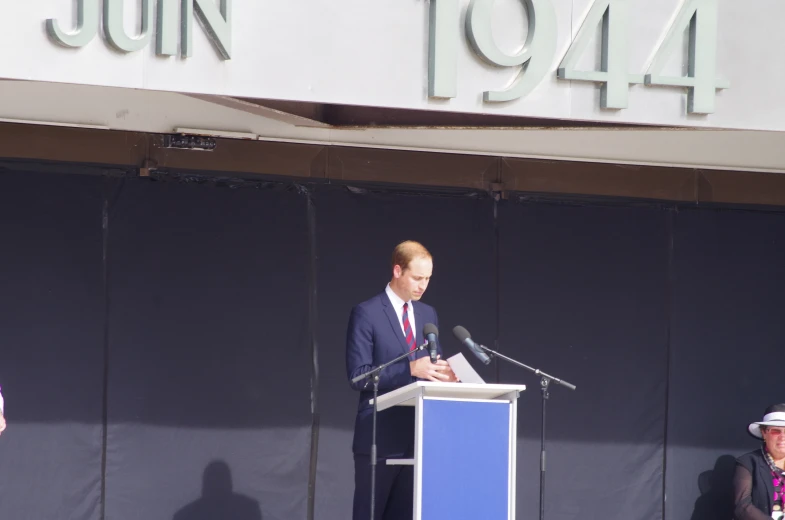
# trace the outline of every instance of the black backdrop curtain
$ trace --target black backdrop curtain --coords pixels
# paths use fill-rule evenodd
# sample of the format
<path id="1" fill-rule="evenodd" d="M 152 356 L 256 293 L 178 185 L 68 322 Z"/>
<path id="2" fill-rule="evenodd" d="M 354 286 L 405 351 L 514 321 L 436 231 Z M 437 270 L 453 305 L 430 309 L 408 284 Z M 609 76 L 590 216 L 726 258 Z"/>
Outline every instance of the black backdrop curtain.
<path id="1" fill-rule="evenodd" d="M 356 397 L 345 380 L 343 353 L 346 324 L 351 306 L 385 289 L 392 246 L 404 239 L 421 240 L 434 254 L 435 270 L 425 301 L 438 308 L 442 343 L 448 355 L 461 351 L 450 330 L 460 323 L 482 342 L 578 385 L 576 393 L 553 387 L 548 406 L 548 473 L 546 503 L 548 519 L 728 519 L 727 495 L 732 458 L 756 446 L 744 429 L 768 404 L 781 401 L 776 362 L 785 334 L 785 215 L 776 212 L 563 201 L 497 200 L 478 192 L 417 193 L 412 189 L 261 182 L 220 183 L 197 177 L 141 179 L 130 175 L 83 175 L 6 170 L 0 173 L 0 383 L 7 402 L 8 431 L 0 437 L 0 504 L 4 517 L 20 520 L 201 519 L 216 516 L 233 520 L 345 519 L 350 515 L 353 469 L 350 449 Z M 506 364 L 481 365 L 464 352 L 486 380 L 527 384 L 519 406 L 518 519 L 537 517 L 540 398 L 538 377 Z"/>

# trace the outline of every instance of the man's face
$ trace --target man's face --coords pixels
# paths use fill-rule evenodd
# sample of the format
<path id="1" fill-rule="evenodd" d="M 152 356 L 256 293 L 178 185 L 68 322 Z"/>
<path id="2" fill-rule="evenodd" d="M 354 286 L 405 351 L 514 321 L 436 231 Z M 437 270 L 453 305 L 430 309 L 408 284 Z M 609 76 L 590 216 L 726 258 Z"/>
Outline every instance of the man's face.
<path id="1" fill-rule="evenodd" d="M 422 296 L 427 288 L 433 269 L 433 264 L 431 259 L 426 257 L 419 257 L 412 260 L 405 270 L 398 265 L 394 266 L 393 273 L 393 282 L 392 287 L 395 291 L 397 295 L 405 301 L 411 300 L 418 301 Z"/>

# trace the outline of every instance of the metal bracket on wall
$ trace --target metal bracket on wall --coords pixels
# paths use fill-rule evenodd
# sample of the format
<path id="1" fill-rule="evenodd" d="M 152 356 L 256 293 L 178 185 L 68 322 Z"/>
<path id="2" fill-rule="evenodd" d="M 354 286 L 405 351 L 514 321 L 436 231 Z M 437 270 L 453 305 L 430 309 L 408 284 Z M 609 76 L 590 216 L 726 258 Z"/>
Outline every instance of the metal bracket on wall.
<path id="1" fill-rule="evenodd" d="M 148 158 L 149 159 L 145 159 L 142 165 L 139 169 L 139 177 L 149 177 L 151 172 L 152 171 L 156 170 L 158 165 L 157 162 Z"/>
<path id="2" fill-rule="evenodd" d="M 508 197 L 506 192 L 504 188 L 504 184 L 499 182 L 493 182 L 489 184 L 489 191 L 495 200 L 499 200 L 502 199 L 506 200 Z"/>

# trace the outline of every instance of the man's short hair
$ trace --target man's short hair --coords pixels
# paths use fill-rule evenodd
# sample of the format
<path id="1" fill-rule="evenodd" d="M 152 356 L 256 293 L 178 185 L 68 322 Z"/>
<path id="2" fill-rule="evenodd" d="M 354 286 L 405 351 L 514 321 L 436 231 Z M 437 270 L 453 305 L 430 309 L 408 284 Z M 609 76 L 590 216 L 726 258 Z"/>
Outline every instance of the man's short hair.
<path id="1" fill-rule="evenodd" d="M 431 254 L 421 243 L 414 241 L 404 241 L 396 246 L 392 255 L 391 267 L 393 268 L 397 265 L 401 266 L 402 270 L 406 270 L 408 268 L 411 261 L 418 258 L 426 258 L 433 259 Z"/>

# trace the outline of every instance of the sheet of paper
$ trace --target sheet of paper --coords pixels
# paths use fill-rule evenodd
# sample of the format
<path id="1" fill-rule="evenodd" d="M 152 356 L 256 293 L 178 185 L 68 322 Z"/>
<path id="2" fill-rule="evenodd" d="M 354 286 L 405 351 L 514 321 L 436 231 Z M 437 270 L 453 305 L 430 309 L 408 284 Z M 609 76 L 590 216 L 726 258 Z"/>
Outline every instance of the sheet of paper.
<path id="1" fill-rule="evenodd" d="M 451 368 L 461 382 L 466 383 L 484 384 L 485 382 L 473 368 L 463 354 L 459 353 L 447 359 L 447 361 Z"/>

